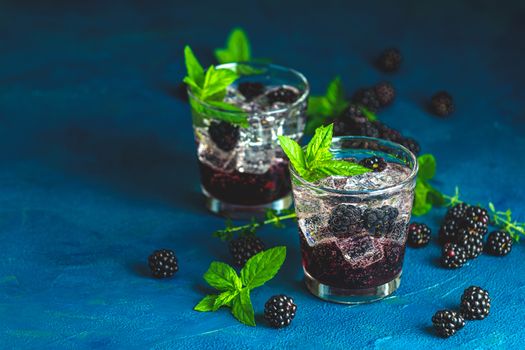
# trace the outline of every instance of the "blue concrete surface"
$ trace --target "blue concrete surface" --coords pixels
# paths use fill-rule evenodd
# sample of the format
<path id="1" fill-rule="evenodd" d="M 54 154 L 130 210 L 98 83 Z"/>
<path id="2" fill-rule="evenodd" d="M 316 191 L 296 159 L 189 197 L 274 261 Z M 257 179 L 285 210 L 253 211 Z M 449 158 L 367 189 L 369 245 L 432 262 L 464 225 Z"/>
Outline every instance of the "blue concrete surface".
<path id="1" fill-rule="evenodd" d="M 483 203 L 493 200 L 499 208 L 511 207 L 518 218 L 524 219 L 525 97 L 523 55 L 525 51 L 525 5 L 521 2 L 461 1 L 442 0 L 433 4 L 407 0 L 392 2 L 289 2 L 245 1 L 197 3 L 165 1 L 58 2 L 0 1 L 0 349 L 125 349 L 216 348 L 441 349 L 524 348 L 523 316 L 525 285 L 525 248 L 518 245 L 506 259 L 482 256 L 458 271 L 450 271 L 437 267 L 438 245 L 407 252 L 402 285 L 396 294 L 381 302 L 360 306 L 343 306 L 323 302 L 308 294 L 302 284 L 297 233 L 292 224 L 286 230 L 266 229 L 261 233 L 269 245 L 287 245 L 289 255 L 278 277 L 252 294 L 258 323 L 256 329 L 241 325 L 225 310 L 207 314 L 191 311 L 206 290 L 201 276 L 212 260 L 228 260 L 227 247 L 210 236 L 224 221 L 205 212 L 200 198 L 188 105 L 176 98 L 176 84 L 183 75 L 182 46 L 189 42 L 204 61 L 211 62 L 211 48 L 222 45 L 228 31 L 237 24 L 245 27 L 253 41 L 255 55 L 302 71 L 311 81 L 314 93 L 320 93 L 333 76 L 340 73 L 349 90 L 387 78 L 394 82 L 400 94 L 395 104 L 379 117 L 420 140 L 424 152 L 434 153 L 440 163 L 435 185 L 449 194 L 457 184 L 466 200 Z M 491 291 L 493 309 L 487 320 L 470 322 L 455 336 L 444 341 L 432 333 L 430 318 L 437 309 L 457 306 L 462 290 L 473 283 Z M 268 328 L 260 318 L 265 300 L 277 292 L 292 295 L 298 304 L 297 316 L 290 327 L 278 331 Z M 173 280 L 157 281 L 148 276 L 144 260 L 153 249 L 163 247 L 176 249 L 181 270 Z M 449 89 L 457 100 L 457 112 L 449 119 L 438 119 L 427 114 L 421 105 L 425 98 L 438 89 Z M 399 45 L 406 59 L 400 74 L 385 76 L 371 67 L 370 60 L 383 46 Z M 443 211 L 437 210 L 422 219 L 436 231 Z"/>

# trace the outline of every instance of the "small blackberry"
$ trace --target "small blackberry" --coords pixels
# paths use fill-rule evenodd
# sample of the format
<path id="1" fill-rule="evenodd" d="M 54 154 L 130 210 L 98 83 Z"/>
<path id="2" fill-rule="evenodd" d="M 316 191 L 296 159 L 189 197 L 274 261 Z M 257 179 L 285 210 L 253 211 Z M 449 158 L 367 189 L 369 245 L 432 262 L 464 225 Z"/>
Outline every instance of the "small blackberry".
<path id="1" fill-rule="evenodd" d="M 238 89 L 241 94 L 249 101 L 263 94 L 265 90 L 265 86 L 261 83 L 257 82 L 243 82 L 238 85 Z"/>
<path id="2" fill-rule="evenodd" d="M 466 213 L 467 208 L 469 208 L 469 205 L 465 203 L 459 203 L 448 209 L 445 218 L 446 221 L 453 219 L 456 220 L 460 220 L 464 218 Z"/>
<path id="3" fill-rule="evenodd" d="M 457 220 L 453 219 L 449 219 L 444 222 L 440 228 L 439 234 L 439 238 L 442 244 L 447 243 L 448 243 L 456 241 L 456 239 L 459 229 L 459 225 Z"/>
<path id="4" fill-rule="evenodd" d="M 148 258 L 148 264 L 152 273 L 154 277 L 159 278 L 165 278 L 172 277 L 178 270 L 178 262 L 174 252 L 171 250 L 165 249 L 161 249 L 153 252 Z"/>
<path id="5" fill-rule="evenodd" d="M 418 142 L 414 139 L 413 138 L 409 138 L 403 137 L 398 142 L 409 150 L 416 155 L 418 155 L 420 151 L 420 147 Z"/>
<path id="6" fill-rule="evenodd" d="M 422 223 L 411 223 L 408 228 L 407 242 L 410 246 L 415 247 L 419 247 L 426 246 L 429 242 L 431 238 L 431 232 L 430 228 L 426 225 Z"/>
<path id="7" fill-rule="evenodd" d="M 379 69 L 385 72 L 394 72 L 398 70 L 401 64 L 402 60 L 402 56 L 398 48 L 389 48 L 382 52 L 377 60 L 376 64 Z"/>
<path id="8" fill-rule="evenodd" d="M 400 132 L 396 130 L 389 127 L 383 123 L 379 121 L 374 121 L 373 123 L 379 132 L 379 136 L 380 138 L 395 142 L 399 142 L 403 138 Z"/>
<path id="9" fill-rule="evenodd" d="M 442 337 L 449 337 L 455 334 L 456 332 L 464 327 L 465 323 L 464 319 L 462 315 L 452 310 L 439 310 L 433 315 L 432 320 L 433 325 L 438 335 Z"/>
<path id="10" fill-rule="evenodd" d="M 345 119 L 351 120 L 355 120 L 359 122 L 363 122 L 366 121 L 366 118 L 362 112 L 361 108 L 356 104 L 352 103 L 341 113 L 340 118 Z"/>
<path id="11" fill-rule="evenodd" d="M 364 227 L 371 233 L 379 235 L 379 234 L 389 232 L 392 228 L 397 217 L 399 213 L 397 209 L 393 207 L 389 206 L 384 206 L 379 208 L 369 208 L 365 210 L 363 215 Z"/>
<path id="12" fill-rule="evenodd" d="M 452 96 L 448 93 L 444 91 L 440 91 L 432 96 L 430 103 L 430 108 L 433 113 L 438 116 L 443 116 L 441 117 L 447 116 L 453 113 L 455 109 Z"/>
<path id="13" fill-rule="evenodd" d="M 387 165 L 386 161 L 382 158 L 376 156 L 372 156 L 374 157 L 365 158 L 360 161 L 359 164 L 365 167 L 370 169 L 374 172 L 381 172 L 386 169 Z"/>
<path id="14" fill-rule="evenodd" d="M 476 286 L 471 286 L 465 290 L 461 298 L 460 310 L 463 317 L 468 320 L 481 320 L 485 318 L 489 314 L 491 305 L 491 300 L 488 291 Z"/>
<path id="15" fill-rule="evenodd" d="M 224 121 L 217 122 L 213 120 L 208 128 L 208 132 L 211 139 L 219 148 L 227 152 L 228 152 L 234 149 L 239 139 L 239 127 Z"/>
<path id="16" fill-rule="evenodd" d="M 483 208 L 476 206 L 469 206 L 465 211 L 463 222 L 462 226 L 472 231 L 479 233 L 483 235 L 487 232 L 489 221 L 489 216 L 487 210 Z"/>
<path id="17" fill-rule="evenodd" d="M 465 249 L 467 259 L 474 259 L 482 253 L 483 249 L 483 236 L 480 234 L 472 233 L 465 229 L 461 229 L 458 233 L 456 237 L 456 243 Z"/>
<path id="18" fill-rule="evenodd" d="M 267 96 L 270 102 L 270 103 L 274 103 L 279 102 L 284 103 L 291 104 L 296 101 L 299 96 L 297 92 L 294 90 L 290 88 L 285 87 L 281 87 L 277 89 L 275 89 L 267 93 Z"/>
<path id="19" fill-rule="evenodd" d="M 381 105 L 374 89 L 372 88 L 362 88 L 357 91 L 352 97 L 352 101 L 364 107 L 368 110 L 375 113 L 380 109 Z"/>
<path id="20" fill-rule="evenodd" d="M 342 134 L 336 134 L 336 130 L 334 130 L 334 134 L 339 135 L 352 135 L 374 137 L 379 137 L 379 132 L 372 122 L 367 121 L 369 120 L 347 119 L 344 120 L 340 119 L 337 121 L 343 124 L 338 127 L 337 133 L 342 131 Z M 333 129 L 336 129 L 335 125 Z"/>
<path id="21" fill-rule="evenodd" d="M 444 267 L 451 268 L 458 268 L 462 266 L 466 263 L 467 259 L 465 248 L 462 247 L 457 244 L 453 243 L 447 243 L 443 248 L 442 253 L 441 262 Z"/>
<path id="22" fill-rule="evenodd" d="M 505 231 L 499 230 L 500 231 L 495 231 L 489 234 L 486 244 L 486 250 L 489 254 L 498 256 L 502 256 L 506 255 L 511 251 L 512 247 L 512 239 L 510 235 Z"/>
<path id="23" fill-rule="evenodd" d="M 362 213 L 360 208 L 352 205 L 340 204 L 331 212 L 328 222 L 329 227 L 331 231 L 337 234 L 346 233 L 350 233 L 358 230 L 362 228 Z"/>
<path id="24" fill-rule="evenodd" d="M 230 253 L 233 258 L 234 264 L 239 267 L 245 266 L 244 265 L 251 257 L 264 250 L 265 247 L 263 241 L 259 238 L 253 235 L 246 235 L 230 241 L 229 246 Z"/>
<path id="25" fill-rule="evenodd" d="M 293 298 L 281 294 L 273 296 L 265 303 L 264 317 L 271 326 L 277 328 L 282 328 L 288 326 L 291 322 L 295 316 L 297 308 L 296 304 L 294 302 Z"/>
<path id="26" fill-rule="evenodd" d="M 395 89 L 391 83 L 385 81 L 385 82 L 378 83 L 375 87 L 374 87 L 377 98 L 378 99 L 381 106 L 382 107 L 384 107 L 391 104 L 394 100 L 396 95 Z"/>

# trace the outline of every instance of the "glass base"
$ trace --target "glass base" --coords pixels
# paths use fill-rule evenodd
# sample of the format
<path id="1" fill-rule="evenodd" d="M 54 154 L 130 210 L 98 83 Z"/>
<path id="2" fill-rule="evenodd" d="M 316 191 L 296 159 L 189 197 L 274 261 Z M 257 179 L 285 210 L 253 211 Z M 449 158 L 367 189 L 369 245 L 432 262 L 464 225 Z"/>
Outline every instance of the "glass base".
<path id="1" fill-rule="evenodd" d="M 228 203 L 220 200 L 211 195 L 202 187 L 202 192 L 205 196 L 207 209 L 216 214 L 233 219 L 251 219 L 252 217 L 261 218 L 265 216 L 266 209 L 273 209 L 278 211 L 290 208 L 293 202 L 291 193 L 282 198 L 266 204 L 256 205 L 240 205 Z"/>
<path id="2" fill-rule="evenodd" d="M 400 284 L 401 278 L 401 272 L 392 280 L 386 283 L 373 288 L 357 289 L 348 289 L 332 287 L 321 283 L 311 276 L 307 271 L 303 269 L 305 274 L 305 282 L 308 289 L 311 293 L 320 298 L 331 302 L 347 304 L 357 304 L 368 303 L 382 299 L 396 291 Z"/>

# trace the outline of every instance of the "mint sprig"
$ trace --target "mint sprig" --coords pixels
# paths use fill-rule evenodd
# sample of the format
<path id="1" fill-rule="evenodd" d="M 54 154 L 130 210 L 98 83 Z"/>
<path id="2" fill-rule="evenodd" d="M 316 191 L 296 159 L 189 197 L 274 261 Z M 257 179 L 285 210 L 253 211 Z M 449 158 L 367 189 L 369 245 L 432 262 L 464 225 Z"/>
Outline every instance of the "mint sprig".
<path id="1" fill-rule="evenodd" d="M 330 150 L 333 134 L 333 124 L 325 126 L 321 126 L 316 129 L 315 134 L 306 148 L 306 153 L 297 142 L 290 138 L 285 136 L 279 136 L 279 141 L 282 148 L 290 160 L 294 169 L 298 172 L 301 177 L 310 182 L 315 182 L 332 175 L 343 176 L 353 176 L 362 174 L 371 171 L 371 170 L 356 163 L 349 162 L 344 160 L 335 160 Z"/>
<path id="2" fill-rule="evenodd" d="M 341 79 L 338 75 L 329 84 L 324 96 L 313 96 L 309 97 L 307 115 L 308 113 L 308 119 L 305 131 L 306 134 L 311 135 L 319 126 L 323 125 L 326 121 L 337 117 L 349 104 L 345 97 L 345 93 Z"/>
<path id="3" fill-rule="evenodd" d="M 197 59 L 189 46 L 186 46 L 184 50 L 187 75 L 183 80 L 190 88 L 192 92 L 200 101 L 217 108 L 212 109 L 196 101 L 190 100 L 192 108 L 196 111 L 201 118 L 210 118 L 222 120 L 244 127 L 248 127 L 247 117 L 245 113 L 239 113 L 243 111 L 237 106 L 223 102 L 227 87 L 240 77 L 235 71 L 228 69 L 217 69 L 212 65 L 205 71 Z"/>
<path id="4" fill-rule="evenodd" d="M 255 326 L 254 310 L 251 302 L 250 293 L 253 289 L 261 286 L 275 276 L 284 262 L 286 257 L 286 247 L 282 246 L 278 246 L 259 253 L 248 260 L 240 273 L 240 277 L 232 267 L 227 264 L 219 262 L 212 262 L 208 270 L 204 275 L 205 282 L 222 293 L 217 294 L 207 295 L 194 307 L 194 310 L 204 312 L 213 312 L 224 306 L 230 307 L 234 317 L 242 323 L 251 326 Z"/>
<path id="5" fill-rule="evenodd" d="M 419 216 L 423 215 L 429 212 L 433 206 L 441 206 L 445 203 L 443 195 L 428 182 L 435 176 L 436 168 L 436 158 L 431 154 L 425 154 L 418 157 L 419 170 L 414 193 L 414 202 L 412 212 L 414 215 Z"/>
<path id="6" fill-rule="evenodd" d="M 220 48 L 215 50 L 215 56 L 218 62 L 222 64 L 226 63 L 239 62 L 247 62 L 252 60 L 251 51 L 251 46 L 247 35 L 243 29 L 239 28 L 234 28 L 230 33 L 227 40 L 225 48 Z"/>

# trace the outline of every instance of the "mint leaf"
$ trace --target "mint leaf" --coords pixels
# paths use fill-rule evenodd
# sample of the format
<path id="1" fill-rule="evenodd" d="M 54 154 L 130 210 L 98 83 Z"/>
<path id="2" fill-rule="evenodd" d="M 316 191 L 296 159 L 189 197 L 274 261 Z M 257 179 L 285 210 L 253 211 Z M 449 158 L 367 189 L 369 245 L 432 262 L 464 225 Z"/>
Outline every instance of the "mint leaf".
<path id="1" fill-rule="evenodd" d="M 413 215 L 419 216 L 423 215 L 429 212 L 432 208 L 432 204 L 427 201 L 427 197 L 429 190 L 427 184 L 419 179 L 417 179 L 415 188 L 414 193 L 414 203 L 412 211 Z"/>
<path id="2" fill-rule="evenodd" d="M 194 308 L 195 311 L 199 311 L 204 312 L 213 311 L 214 305 L 216 300 L 218 296 L 216 295 L 208 295 L 202 299 Z"/>
<path id="3" fill-rule="evenodd" d="M 226 48 L 216 49 L 215 52 L 216 59 L 222 64 L 225 63 L 251 61 L 251 49 L 249 41 L 247 36 L 245 32 L 240 28 L 235 28 L 230 34 L 226 44 Z"/>
<path id="4" fill-rule="evenodd" d="M 321 126 L 315 130 L 315 134 L 307 146 L 306 151 L 306 163 L 309 167 L 319 162 L 332 159 L 332 155 L 329 150 L 331 145 L 332 140 L 333 128 L 333 124 L 326 126 Z"/>
<path id="5" fill-rule="evenodd" d="M 201 86 L 204 80 L 204 69 L 198 61 L 194 54 L 189 46 L 185 46 L 184 52 L 185 58 L 185 62 L 188 76 L 191 81 L 197 86 Z M 186 82 L 186 78 L 184 81 Z"/>
<path id="6" fill-rule="evenodd" d="M 241 278 L 243 285 L 247 288 L 252 289 L 260 286 L 269 280 L 272 279 L 279 270 L 286 257 L 286 247 L 282 246 L 278 246 L 259 253 L 249 259 L 241 271 Z"/>
<path id="7" fill-rule="evenodd" d="M 329 104 L 330 108 L 330 113 L 337 115 L 341 113 L 348 105 L 348 103 L 345 98 L 345 94 L 341 79 L 338 75 L 334 80 L 331 81 L 327 89 L 326 95 L 326 99 Z"/>
<path id="8" fill-rule="evenodd" d="M 344 176 L 354 176 L 363 174 L 371 171 L 371 169 L 365 167 L 359 164 L 343 160 L 326 160 L 318 163 L 315 169 L 329 176 L 331 175 Z"/>
<path id="9" fill-rule="evenodd" d="M 255 326 L 254 312 L 250 297 L 250 289 L 246 288 L 239 293 L 233 301 L 232 312 L 233 316 L 242 323 L 251 326 Z"/>
<path id="10" fill-rule="evenodd" d="M 211 286 L 217 289 L 222 291 L 233 290 L 238 290 L 240 285 L 240 281 L 238 275 L 232 267 L 227 264 L 220 262 L 212 262 L 207 272 L 203 276 L 207 283 Z"/>
<path id="11" fill-rule="evenodd" d="M 427 182 L 426 185 L 428 190 L 427 197 L 427 202 L 434 206 L 443 206 L 445 203 L 445 199 L 442 193 L 437 190 L 429 184 Z"/>
<path id="12" fill-rule="evenodd" d="M 279 135 L 278 137 L 280 145 L 283 150 L 288 157 L 293 166 L 296 171 L 298 171 L 301 176 L 306 172 L 307 164 L 306 166 L 305 156 L 301 147 L 296 141 L 286 136 Z"/>
<path id="13" fill-rule="evenodd" d="M 216 70 L 214 66 L 210 66 L 206 72 L 203 86 L 201 94 L 201 99 L 208 100 L 219 93 L 224 93 L 227 87 L 235 81 L 239 77 L 236 72 L 228 69 L 217 69 Z M 224 94 L 218 98 L 214 98 L 214 100 L 221 100 L 224 98 Z"/>
<path id="14" fill-rule="evenodd" d="M 368 121 L 373 122 L 373 121 L 377 121 L 378 119 L 375 113 L 374 113 L 370 111 L 366 108 L 362 106 L 359 107 L 364 116 L 366 117 Z"/>
<path id="15" fill-rule="evenodd" d="M 240 289 L 238 290 L 229 290 L 222 293 L 217 296 L 214 303 L 212 312 L 217 310 L 221 307 L 230 305 L 231 301 L 238 295 Z"/>
<path id="16" fill-rule="evenodd" d="M 419 166 L 418 176 L 419 178 L 424 180 L 428 180 L 432 179 L 435 175 L 436 169 L 436 161 L 435 157 L 431 154 L 426 154 L 422 155 L 417 158 Z"/>

